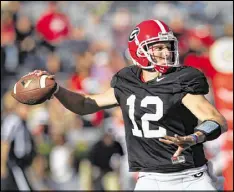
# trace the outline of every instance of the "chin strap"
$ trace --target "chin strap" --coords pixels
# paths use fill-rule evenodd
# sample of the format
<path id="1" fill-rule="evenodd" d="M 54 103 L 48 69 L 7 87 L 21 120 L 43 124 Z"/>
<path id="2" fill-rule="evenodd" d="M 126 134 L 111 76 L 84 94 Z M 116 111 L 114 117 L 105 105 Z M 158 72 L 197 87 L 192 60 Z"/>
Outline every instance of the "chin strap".
<path id="1" fill-rule="evenodd" d="M 170 67 L 168 66 L 163 67 L 155 65 L 154 69 L 163 74 L 165 74 L 168 70 Z"/>

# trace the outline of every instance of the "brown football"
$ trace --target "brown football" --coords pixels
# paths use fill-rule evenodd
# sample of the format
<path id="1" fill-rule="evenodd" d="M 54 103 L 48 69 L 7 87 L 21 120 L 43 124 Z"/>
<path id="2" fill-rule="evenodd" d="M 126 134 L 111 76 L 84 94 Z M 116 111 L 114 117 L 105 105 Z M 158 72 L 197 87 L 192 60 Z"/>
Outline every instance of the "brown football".
<path id="1" fill-rule="evenodd" d="M 54 91 L 56 82 L 52 79 L 46 78 L 48 77 L 47 75 L 37 76 L 34 74 L 30 75 L 28 75 L 23 77 L 15 84 L 11 94 L 15 99 L 21 103 L 31 105 L 41 104 L 51 97 L 51 96 Z"/>

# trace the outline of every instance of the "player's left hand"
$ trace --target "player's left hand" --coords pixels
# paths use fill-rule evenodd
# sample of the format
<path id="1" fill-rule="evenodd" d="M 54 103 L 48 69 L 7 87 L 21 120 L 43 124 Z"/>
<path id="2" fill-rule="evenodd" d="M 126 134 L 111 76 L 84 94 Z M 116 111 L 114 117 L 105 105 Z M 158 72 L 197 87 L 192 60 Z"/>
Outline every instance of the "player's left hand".
<path id="1" fill-rule="evenodd" d="M 164 136 L 165 139 L 161 139 L 161 138 L 158 140 L 166 144 L 173 144 L 178 146 L 178 148 L 176 152 L 174 153 L 173 157 L 178 157 L 182 152 L 183 151 L 187 149 L 191 146 L 196 144 L 196 143 L 193 137 L 189 135 L 187 136 L 182 136 L 174 135 L 174 137 L 168 136 Z"/>

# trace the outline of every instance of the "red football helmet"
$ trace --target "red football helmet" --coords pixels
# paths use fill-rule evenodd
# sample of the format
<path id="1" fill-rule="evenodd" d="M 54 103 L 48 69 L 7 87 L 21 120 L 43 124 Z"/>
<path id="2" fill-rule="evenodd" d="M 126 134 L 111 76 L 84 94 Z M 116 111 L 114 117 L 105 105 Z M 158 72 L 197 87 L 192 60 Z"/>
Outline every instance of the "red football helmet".
<path id="1" fill-rule="evenodd" d="M 133 63 L 139 66 L 144 69 L 153 69 L 158 71 L 161 73 L 166 73 L 169 68 L 172 67 L 176 67 L 180 66 L 179 62 L 178 43 L 177 39 L 173 34 L 173 33 L 170 29 L 164 22 L 157 20 L 146 20 L 137 25 L 133 31 L 131 33 L 129 37 L 128 46 L 130 55 L 133 61 Z M 172 54 L 171 62 L 166 61 L 164 64 L 160 64 L 152 58 L 152 56 L 149 52 L 149 46 L 157 42 L 170 42 L 171 46 L 171 50 L 170 51 Z"/>

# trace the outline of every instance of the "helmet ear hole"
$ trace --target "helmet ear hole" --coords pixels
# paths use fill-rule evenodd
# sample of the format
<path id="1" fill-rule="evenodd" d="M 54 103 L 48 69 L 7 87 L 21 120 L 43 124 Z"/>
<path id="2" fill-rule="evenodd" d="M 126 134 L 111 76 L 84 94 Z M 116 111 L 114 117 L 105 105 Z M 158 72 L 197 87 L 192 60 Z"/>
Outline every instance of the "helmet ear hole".
<path id="1" fill-rule="evenodd" d="M 140 47 L 139 52 L 140 55 L 144 53 L 143 52 L 141 48 Z"/>
<path id="2" fill-rule="evenodd" d="M 139 46 L 138 53 L 139 55 L 144 56 L 145 56 L 144 52 L 148 52 L 143 48 L 145 47 Z"/>

